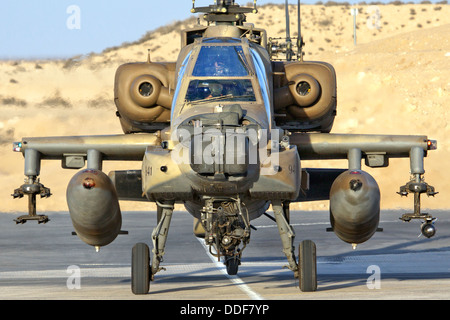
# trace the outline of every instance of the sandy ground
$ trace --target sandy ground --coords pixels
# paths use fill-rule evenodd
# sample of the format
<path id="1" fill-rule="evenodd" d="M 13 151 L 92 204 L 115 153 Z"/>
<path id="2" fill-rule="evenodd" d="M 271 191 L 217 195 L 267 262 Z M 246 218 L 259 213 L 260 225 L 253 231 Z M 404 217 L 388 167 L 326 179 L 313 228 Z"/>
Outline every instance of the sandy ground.
<path id="1" fill-rule="evenodd" d="M 427 135 L 431 139 L 438 139 L 438 150 L 430 153 L 425 163 L 427 181 L 440 192 L 435 199 L 424 198 L 423 207 L 441 209 L 450 207 L 449 187 L 450 181 L 450 148 L 447 137 L 450 129 L 447 123 L 450 118 L 448 107 L 450 91 L 450 5 L 438 4 L 418 4 L 414 5 L 381 5 L 377 7 L 357 5 L 357 46 L 353 42 L 353 19 L 348 6 L 303 5 L 302 32 L 305 43 L 305 60 L 318 60 L 330 62 L 336 68 L 338 80 L 338 113 L 332 133 L 411 134 Z M 180 47 L 179 29 L 192 26 L 193 19 L 158 29 L 148 34 L 146 40 L 106 50 L 102 53 L 59 61 L 0 61 L 0 150 L 1 154 L 0 181 L 2 186 L 0 196 L 0 212 L 22 211 L 26 209 L 26 200 L 13 200 L 9 194 L 23 182 L 23 155 L 11 151 L 11 142 L 29 136 L 48 136 L 122 133 L 113 100 L 114 73 L 121 63 L 147 60 L 147 49 L 151 49 L 152 61 L 175 61 Z M 383 208 L 412 208 L 412 197 L 402 198 L 396 194 L 399 187 L 409 181 L 409 161 L 405 159 L 392 159 L 390 167 L 368 171 L 375 176 L 381 188 Z M 52 189 L 53 197 L 38 202 L 38 211 L 66 210 L 65 189 L 74 171 L 61 169 L 59 161 L 47 161 L 42 164 L 41 182 Z M 285 32 L 284 9 L 280 6 L 261 7 L 259 15 L 249 15 L 248 21 L 267 30 L 271 37 L 283 36 Z M 104 163 L 104 171 L 119 169 L 140 169 L 140 163 Z M 147 204 L 121 203 L 124 210 L 143 209 L 151 207 Z M 328 208 L 326 201 L 302 206 L 307 210 Z M 306 164 L 313 166 L 346 166 L 346 162 L 329 161 L 325 163 Z M 296 36 L 296 10 L 291 7 L 291 33 Z"/>

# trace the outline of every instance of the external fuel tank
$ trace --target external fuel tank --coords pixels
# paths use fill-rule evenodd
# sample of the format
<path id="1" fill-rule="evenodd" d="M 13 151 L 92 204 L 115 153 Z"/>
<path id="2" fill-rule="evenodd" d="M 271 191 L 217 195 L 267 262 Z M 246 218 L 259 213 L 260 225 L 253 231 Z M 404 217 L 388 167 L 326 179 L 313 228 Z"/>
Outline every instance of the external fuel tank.
<path id="1" fill-rule="evenodd" d="M 120 208 L 116 191 L 112 182 L 108 176 L 100 170 L 88 169 L 79 172 L 73 177 L 69 183 L 67 190 L 67 201 L 73 225 L 78 237 L 87 244 L 97 247 L 105 246 L 113 241 L 120 232 L 122 221 Z"/>
<path id="2" fill-rule="evenodd" d="M 334 232 L 343 241 L 353 244 L 363 243 L 372 237 L 378 227 L 380 211 L 380 191 L 377 183 L 373 177 L 366 172 L 359 170 L 347 170 L 338 176 L 332 185 L 330 192 L 330 221 Z"/>

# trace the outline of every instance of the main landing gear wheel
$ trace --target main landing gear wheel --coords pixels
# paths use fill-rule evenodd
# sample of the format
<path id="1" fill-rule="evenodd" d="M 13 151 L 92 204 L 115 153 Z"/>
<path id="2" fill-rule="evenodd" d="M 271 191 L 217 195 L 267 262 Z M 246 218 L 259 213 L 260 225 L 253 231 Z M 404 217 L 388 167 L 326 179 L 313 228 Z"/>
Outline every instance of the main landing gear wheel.
<path id="1" fill-rule="evenodd" d="M 131 278 L 132 292 L 137 295 L 140 294 L 146 294 L 149 292 L 150 284 L 150 257 L 149 248 L 147 244 L 143 243 L 137 243 L 132 249 L 132 271 Z"/>
<path id="2" fill-rule="evenodd" d="M 298 266 L 299 272 L 299 287 L 302 292 L 312 292 L 317 290 L 317 278 L 316 255 L 316 247 L 314 242 L 310 240 L 305 240 L 300 243 L 299 250 L 299 262 Z"/>
<path id="3" fill-rule="evenodd" d="M 225 263 L 228 275 L 236 275 L 238 272 L 238 268 L 240 263 L 240 259 L 238 257 L 234 256 L 235 257 L 226 257 Z"/>

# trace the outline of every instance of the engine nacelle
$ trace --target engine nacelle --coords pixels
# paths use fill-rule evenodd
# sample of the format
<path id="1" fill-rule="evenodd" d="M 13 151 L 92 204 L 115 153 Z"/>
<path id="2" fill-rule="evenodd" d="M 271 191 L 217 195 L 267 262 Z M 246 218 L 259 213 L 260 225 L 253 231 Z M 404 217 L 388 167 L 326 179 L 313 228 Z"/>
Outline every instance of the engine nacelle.
<path id="1" fill-rule="evenodd" d="M 120 232 L 122 221 L 120 208 L 116 191 L 112 182 L 108 176 L 101 171 L 92 169 L 87 169 L 79 172 L 73 177 L 69 183 L 66 196 L 72 222 L 75 230 L 79 238 L 86 243 L 96 247 L 104 246 L 112 242 Z"/>
<path id="2" fill-rule="evenodd" d="M 276 125 L 284 129 L 303 131 L 311 131 L 330 132 L 336 115 L 336 77 L 334 68 L 329 64 L 322 62 L 273 62 L 274 84 L 274 108 Z"/>
<path id="3" fill-rule="evenodd" d="M 116 72 L 114 93 L 115 102 L 124 133 L 143 132 L 152 132 L 162 129 L 170 120 L 170 113 L 174 90 L 174 85 L 175 63 L 131 63 L 120 66 Z"/>
<path id="4" fill-rule="evenodd" d="M 353 244 L 363 243 L 372 237 L 378 227 L 380 211 L 380 191 L 377 183 L 373 177 L 366 172 L 359 170 L 356 171 L 348 170 L 338 176 L 332 185 L 330 192 L 330 221 L 334 232 L 343 241 Z"/>

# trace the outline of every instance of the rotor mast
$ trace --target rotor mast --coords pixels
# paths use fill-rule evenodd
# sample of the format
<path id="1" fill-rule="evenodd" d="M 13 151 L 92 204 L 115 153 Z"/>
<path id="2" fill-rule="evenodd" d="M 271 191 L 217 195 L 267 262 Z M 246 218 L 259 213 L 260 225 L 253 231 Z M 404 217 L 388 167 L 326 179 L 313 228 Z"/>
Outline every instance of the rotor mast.
<path id="1" fill-rule="evenodd" d="M 246 13 L 257 13 L 256 0 L 254 0 L 254 4 L 253 7 L 241 7 L 237 4 L 235 4 L 235 0 L 215 0 L 213 5 L 209 5 L 208 7 L 195 7 L 195 0 L 192 0 L 193 6 L 191 10 L 192 13 L 204 13 L 203 17 L 208 23 L 214 23 L 217 25 L 225 24 L 230 25 L 242 25 L 246 20 Z"/>

